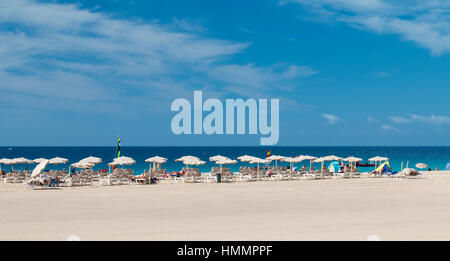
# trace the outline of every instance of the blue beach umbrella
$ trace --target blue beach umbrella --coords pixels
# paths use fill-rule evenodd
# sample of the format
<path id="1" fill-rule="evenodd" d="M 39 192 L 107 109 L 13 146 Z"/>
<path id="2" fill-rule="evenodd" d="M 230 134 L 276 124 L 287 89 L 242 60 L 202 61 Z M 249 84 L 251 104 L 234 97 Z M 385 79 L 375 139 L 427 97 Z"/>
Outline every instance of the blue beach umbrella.
<path id="1" fill-rule="evenodd" d="M 338 161 L 334 161 L 332 162 L 331 162 L 328 168 L 329 171 L 332 172 L 339 172 L 339 171 L 341 167 Z"/>

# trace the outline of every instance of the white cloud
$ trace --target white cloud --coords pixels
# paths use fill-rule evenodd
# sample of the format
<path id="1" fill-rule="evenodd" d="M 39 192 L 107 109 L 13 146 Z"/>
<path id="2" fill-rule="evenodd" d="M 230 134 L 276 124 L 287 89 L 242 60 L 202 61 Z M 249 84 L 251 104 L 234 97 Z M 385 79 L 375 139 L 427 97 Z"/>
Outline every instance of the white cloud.
<path id="1" fill-rule="evenodd" d="M 412 120 L 437 125 L 445 124 L 450 123 L 450 117 L 437 115 L 424 116 L 416 115 L 412 114 L 411 117 Z"/>
<path id="2" fill-rule="evenodd" d="M 319 16 L 324 17 L 349 24 L 363 30 L 368 30 L 383 34 L 398 34 L 406 41 L 412 41 L 425 48 L 429 49 L 432 55 L 441 55 L 445 53 L 450 53 L 450 2 L 445 0 L 424 1 L 414 0 L 409 1 L 387 0 L 370 0 L 366 1 L 350 0 L 319 0 L 315 1 L 299 0 L 290 0 L 293 2 L 301 4 Z"/>
<path id="3" fill-rule="evenodd" d="M 391 116 L 390 119 L 395 123 L 405 123 L 418 122 L 431 124 L 438 125 L 446 124 L 450 123 L 450 117 L 446 116 L 439 115 L 435 115 L 433 114 L 429 116 L 425 116 L 413 114 L 412 113 L 409 117 L 405 117 Z"/>
<path id="4" fill-rule="evenodd" d="M 382 130 L 399 130 L 397 129 L 392 126 L 387 124 L 383 124 L 381 127 Z"/>
<path id="5" fill-rule="evenodd" d="M 395 116 L 391 116 L 390 118 L 392 122 L 400 124 L 398 123 L 408 123 L 412 121 L 410 120 L 412 119 L 403 117 Z"/>
<path id="6" fill-rule="evenodd" d="M 328 122 L 329 124 L 333 124 L 337 123 L 340 119 L 340 118 L 334 115 L 330 114 L 321 114 L 321 117 L 325 118 Z"/>
<path id="7" fill-rule="evenodd" d="M 217 93 L 223 93 L 227 86 L 246 90 L 253 94 L 264 90 L 268 84 L 275 86 L 288 86 L 300 77 L 305 77 L 316 73 L 310 67 L 287 64 L 279 64 L 272 66 L 240 65 L 229 62 L 233 55 L 240 53 L 251 45 L 245 42 L 236 42 L 212 38 L 196 33 L 204 29 L 184 19 L 174 19 L 173 24 L 166 25 L 155 22 L 119 19 L 103 12 L 85 9 L 77 5 L 44 3 L 32 0 L 1 0 L 0 5 L 0 23 L 5 26 L 0 27 L 0 70 L 2 99 L 9 101 L 0 106 L 39 106 L 53 110 L 66 109 L 75 110 L 97 108 L 94 112 L 107 111 L 119 103 L 126 110 L 142 111 L 144 107 L 152 111 L 164 101 L 170 102 L 173 98 L 192 94 L 192 90 L 213 86 L 207 91 Z M 25 103 L 21 101 L 33 101 L 40 97 L 44 97 L 48 106 L 38 103 Z M 223 91 L 217 86 L 225 86 Z"/>
<path id="8" fill-rule="evenodd" d="M 258 67 L 252 64 L 245 65 L 229 65 L 217 66 L 208 71 L 211 79 L 217 80 L 225 84 L 227 90 L 240 95 L 248 96 L 252 96 L 256 95 L 253 90 L 257 89 L 259 95 L 264 95 L 271 90 L 276 89 L 284 89 L 289 90 L 292 83 L 297 79 L 310 76 L 317 73 L 317 72 L 307 66 L 299 66 L 284 64 L 279 64 L 269 67 Z"/>

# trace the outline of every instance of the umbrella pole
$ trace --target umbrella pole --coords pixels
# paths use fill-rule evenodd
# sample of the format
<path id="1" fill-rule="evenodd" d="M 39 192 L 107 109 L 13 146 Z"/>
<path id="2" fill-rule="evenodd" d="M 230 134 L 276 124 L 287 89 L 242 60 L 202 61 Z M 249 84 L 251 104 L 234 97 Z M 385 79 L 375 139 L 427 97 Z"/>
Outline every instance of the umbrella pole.
<path id="1" fill-rule="evenodd" d="M 258 181 L 260 181 L 259 168 L 259 161 L 257 164 L 257 177 Z"/>
<path id="2" fill-rule="evenodd" d="M 290 176 L 289 178 L 291 181 L 292 177 L 292 161 L 290 164 Z"/>

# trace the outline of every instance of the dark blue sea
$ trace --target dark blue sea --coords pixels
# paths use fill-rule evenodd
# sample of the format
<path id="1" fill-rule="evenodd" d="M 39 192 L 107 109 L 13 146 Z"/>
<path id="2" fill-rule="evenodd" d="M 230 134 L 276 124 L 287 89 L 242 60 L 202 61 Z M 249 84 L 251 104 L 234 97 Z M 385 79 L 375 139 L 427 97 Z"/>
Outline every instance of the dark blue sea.
<path id="1" fill-rule="evenodd" d="M 131 157 L 135 159 L 137 163 L 131 167 L 137 175 L 141 173 L 150 166 L 144 162 L 146 158 L 157 155 L 168 158 L 168 162 L 161 167 L 170 171 L 179 170 L 183 167 L 182 163 L 174 161 L 175 159 L 185 155 L 191 155 L 196 156 L 207 162 L 207 164 L 199 167 L 201 171 L 208 172 L 214 164 L 208 161 L 209 157 L 219 154 L 225 156 L 235 159 L 240 156 L 245 154 L 265 158 L 268 149 L 274 155 L 291 156 L 306 155 L 319 156 L 335 155 L 343 157 L 353 156 L 363 158 L 365 163 L 367 159 L 378 155 L 390 158 L 390 163 L 394 170 L 399 170 L 403 161 L 404 167 L 408 161 L 410 168 L 420 161 L 428 164 L 431 169 L 439 168 L 440 170 L 445 169 L 446 165 L 450 162 L 450 147 L 127 147 L 121 147 L 121 155 Z M 117 154 L 117 147 L 0 147 L 0 158 L 7 158 L 24 157 L 30 159 L 40 158 L 41 157 L 49 159 L 57 156 L 69 159 L 69 163 L 73 163 L 89 156 L 95 156 L 103 159 L 103 163 L 95 166 L 95 169 L 104 169 L 108 168 L 107 163 L 111 162 Z M 48 166 L 48 169 L 54 168 L 57 169 L 68 168 L 69 164 L 66 165 Z M 14 168 L 18 169 L 27 167 L 32 170 L 33 165 L 15 165 Z M 239 163 L 236 165 L 231 165 L 231 169 L 236 171 L 240 166 L 248 163 Z M 11 166 L 2 166 L 2 170 L 9 170 Z M 305 161 L 296 165 L 310 164 Z M 370 170 L 373 168 L 363 169 L 361 171 Z M 282 162 L 281 165 L 289 165 Z"/>

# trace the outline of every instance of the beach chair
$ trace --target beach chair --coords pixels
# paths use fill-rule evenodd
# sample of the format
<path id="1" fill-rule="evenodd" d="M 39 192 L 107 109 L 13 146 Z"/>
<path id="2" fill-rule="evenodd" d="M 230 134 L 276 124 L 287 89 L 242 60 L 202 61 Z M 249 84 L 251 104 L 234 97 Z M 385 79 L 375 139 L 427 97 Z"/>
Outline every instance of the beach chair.
<path id="1" fill-rule="evenodd" d="M 3 180 L 4 183 L 14 183 L 15 177 L 14 178 L 14 173 L 12 172 L 10 172 L 6 174 Z"/>
<path id="2" fill-rule="evenodd" d="M 120 177 L 120 184 L 131 184 L 131 178 L 133 175 L 133 171 L 130 169 L 128 169 L 123 171 Z"/>
<path id="3" fill-rule="evenodd" d="M 318 177 L 319 174 L 320 176 L 320 171 L 318 170 L 311 170 L 309 171 L 304 175 L 306 179 L 317 179 Z"/>
<path id="4" fill-rule="evenodd" d="M 53 188 L 52 184 L 52 180 L 51 177 L 44 175 L 41 174 L 40 176 L 28 179 L 28 180 L 24 183 L 28 185 L 34 190 L 38 188 Z"/>

